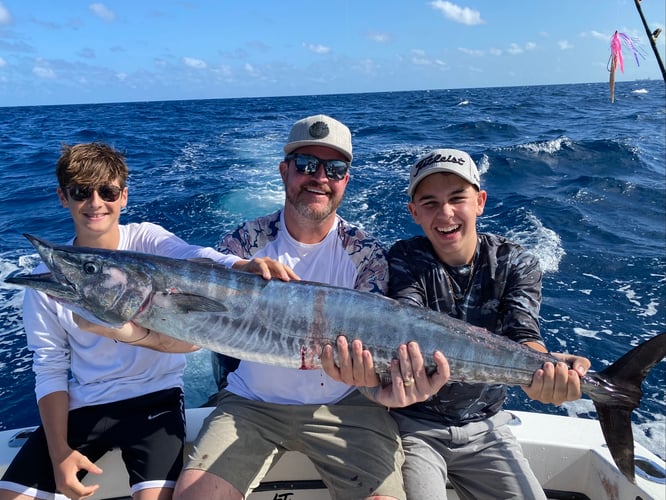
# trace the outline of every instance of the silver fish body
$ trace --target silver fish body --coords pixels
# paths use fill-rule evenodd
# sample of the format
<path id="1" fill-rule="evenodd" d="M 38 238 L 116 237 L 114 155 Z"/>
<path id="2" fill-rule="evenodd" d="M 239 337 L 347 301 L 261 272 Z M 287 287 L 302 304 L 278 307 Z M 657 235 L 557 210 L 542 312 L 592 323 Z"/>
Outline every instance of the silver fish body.
<path id="1" fill-rule="evenodd" d="M 314 369 L 320 366 L 319 357 L 324 344 L 334 345 L 338 335 L 361 340 L 372 353 L 378 373 L 386 380 L 398 344 L 417 341 L 430 371 L 436 368 L 431 354 L 438 349 L 447 357 L 451 370 L 451 379 L 473 383 L 496 383 L 510 385 L 529 385 L 535 370 L 554 358 L 459 320 L 426 308 L 412 307 L 375 294 L 302 281 L 282 282 L 228 269 L 211 262 L 181 260 L 133 252 L 54 245 L 26 234 L 51 272 L 47 274 L 9 277 L 6 281 L 44 291 L 90 321 L 117 326 L 129 321 L 205 348 L 241 359 L 301 369 Z M 661 334 L 638 346 L 601 373 L 589 372 L 581 381 L 582 390 L 594 400 L 609 448 L 623 473 L 633 479 L 633 440 L 630 423 L 631 411 L 640 404 L 642 380 L 651 368 L 666 355 L 666 334 Z"/>

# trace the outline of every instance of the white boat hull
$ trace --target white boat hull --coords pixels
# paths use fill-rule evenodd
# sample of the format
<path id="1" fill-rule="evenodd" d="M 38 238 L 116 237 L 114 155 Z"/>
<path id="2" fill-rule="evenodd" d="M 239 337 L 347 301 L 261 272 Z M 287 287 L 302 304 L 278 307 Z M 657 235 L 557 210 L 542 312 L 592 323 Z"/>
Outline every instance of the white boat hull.
<path id="1" fill-rule="evenodd" d="M 536 475 L 551 498 L 618 500 L 630 499 L 655 500 L 666 500 L 665 464 L 663 460 L 639 444 L 635 445 L 637 468 L 636 484 L 629 482 L 616 467 L 605 444 L 598 422 L 593 420 L 524 412 L 512 411 L 517 417 L 516 424 L 512 426 Z M 247 500 L 331 500 L 313 464 L 301 453 L 290 452 L 274 467 Z M 101 458 L 98 464 L 104 471 L 103 475 L 86 477 L 84 483 L 98 483 L 102 486 L 93 499 L 112 499 L 129 498 L 128 477 L 121 460 L 119 450 L 114 450 Z M 33 428 L 0 431 L 0 476 L 18 450 L 23 437 Z M 195 438 L 202 422 L 212 408 L 187 409 L 187 440 L 189 446 Z M 447 497 L 456 499 L 455 491 L 450 490 Z"/>

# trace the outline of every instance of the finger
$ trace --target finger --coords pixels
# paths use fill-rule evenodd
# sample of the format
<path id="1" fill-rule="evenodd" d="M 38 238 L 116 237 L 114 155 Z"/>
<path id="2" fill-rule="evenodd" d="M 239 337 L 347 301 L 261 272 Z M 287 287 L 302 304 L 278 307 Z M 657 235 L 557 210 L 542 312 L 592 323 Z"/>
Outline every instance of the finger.
<path id="1" fill-rule="evenodd" d="M 376 385 L 375 380 L 376 376 L 372 356 L 370 352 L 364 348 L 362 341 L 356 339 L 352 341 L 352 369 L 354 385 L 361 386 L 372 386 Z"/>
<path id="2" fill-rule="evenodd" d="M 401 370 L 401 365 L 399 359 L 393 359 L 391 362 L 391 372 L 392 388 L 394 395 L 397 400 L 405 400 L 405 386 L 403 376 Z"/>
<path id="3" fill-rule="evenodd" d="M 403 385 L 406 387 L 410 387 L 414 385 L 415 381 L 409 351 L 407 345 L 403 344 L 398 347 L 397 354 L 398 359 L 400 366 L 400 370 L 403 381 Z"/>
<path id="4" fill-rule="evenodd" d="M 554 368 L 554 377 L 553 398 L 552 400 L 555 405 L 559 405 L 568 400 L 569 380 L 569 366 L 563 362 L 559 362 Z"/>
<path id="5" fill-rule="evenodd" d="M 300 280 L 299 276 L 291 267 L 284 265 L 284 269 L 290 281 L 291 280 Z"/>
<path id="6" fill-rule="evenodd" d="M 541 401 L 543 389 L 545 374 L 544 367 L 535 371 L 532 378 L 530 385 L 522 387 L 526 394 L 532 399 Z"/>
<path id="7" fill-rule="evenodd" d="M 417 386 L 420 385 L 427 384 L 428 378 L 424 366 L 424 360 L 418 344 L 419 343 L 413 341 L 408 343 L 406 347 L 408 354 L 412 372 Z"/>
<path id="8" fill-rule="evenodd" d="M 572 367 L 576 372 L 581 377 L 585 375 L 591 366 L 591 362 L 588 358 L 576 356 L 571 364 Z"/>
<path id="9" fill-rule="evenodd" d="M 437 392 L 449 381 L 450 375 L 450 369 L 447 358 L 439 351 L 436 351 L 433 356 L 437 369 L 430 377 L 430 385 L 431 395 Z"/>
<path id="10" fill-rule="evenodd" d="M 334 350 L 332 345 L 325 345 L 322 350 L 320 357 L 322 368 L 326 374 L 332 378 L 337 381 L 342 381 L 339 369 L 335 362 L 334 355 Z"/>
<path id="11" fill-rule="evenodd" d="M 567 393 L 565 401 L 574 401 L 579 399 L 582 397 L 582 393 L 580 385 L 580 378 L 578 373 L 574 370 L 569 370 L 567 385 Z"/>
<path id="12" fill-rule="evenodd" d="M 346 337 L 341 335 L 337 337 L 336 342 L 338 357 L 338 367 L 340 375 L 340 380 L 349 385 L 354 385 L 354 379 L 352 353 L 350 351 L 350 346 Z"/>

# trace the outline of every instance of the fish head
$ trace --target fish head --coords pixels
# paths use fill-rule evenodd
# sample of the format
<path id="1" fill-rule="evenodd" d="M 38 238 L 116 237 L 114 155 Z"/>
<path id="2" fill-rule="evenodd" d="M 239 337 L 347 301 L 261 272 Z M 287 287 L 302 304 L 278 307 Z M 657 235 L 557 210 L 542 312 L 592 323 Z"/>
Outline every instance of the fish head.
<path id="1" fill-rule="evenodd" d="M 13 276 L 6 278 L 5 282 L 29 287 L 41 291 L 88 320 L 108 326 L 117 327 L 131 320 L 145 307 L 153 293 L 153 279 L 145 263 L 131 252 L 116 252 L 103 249 L 55 245 L 31 235 L 25 235 L 37 250 L 42 260 L 49 269 L 50 273 Z"/>

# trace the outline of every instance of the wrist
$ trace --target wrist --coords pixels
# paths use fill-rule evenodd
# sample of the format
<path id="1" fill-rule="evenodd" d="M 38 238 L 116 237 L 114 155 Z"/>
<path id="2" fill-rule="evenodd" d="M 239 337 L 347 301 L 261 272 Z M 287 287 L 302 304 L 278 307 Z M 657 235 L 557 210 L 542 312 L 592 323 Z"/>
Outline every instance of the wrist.
<path id="1" fill-rule="evenodd" d="M 119 342 L 127 344 L 132 344 L 137 343 L 145 339 L 151 334 L 152 330 L 150 329 L 146 329 L 146 331 L 144 335 L 136 339 L 132 340 L 124 341 L 126 340 L 119 340 Z"/>

